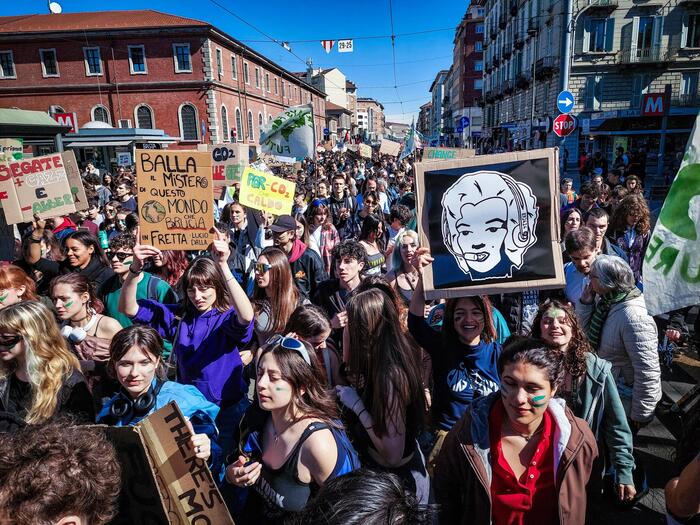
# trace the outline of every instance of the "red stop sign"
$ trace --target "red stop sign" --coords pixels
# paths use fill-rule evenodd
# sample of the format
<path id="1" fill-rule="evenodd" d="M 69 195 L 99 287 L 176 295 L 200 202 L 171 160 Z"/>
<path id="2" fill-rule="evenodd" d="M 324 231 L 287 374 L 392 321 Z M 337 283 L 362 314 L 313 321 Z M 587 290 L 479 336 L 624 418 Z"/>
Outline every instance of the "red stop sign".
<path id="1" fill-rule="evenodd" d="M 565 137 L 571 134 L 575 130 L 576 126 L 576 122 L 575 118 L 568 114 L 561 114 L 554 119 L 553 124 L 553 130 L 556 135 L 560 137 Z"/>

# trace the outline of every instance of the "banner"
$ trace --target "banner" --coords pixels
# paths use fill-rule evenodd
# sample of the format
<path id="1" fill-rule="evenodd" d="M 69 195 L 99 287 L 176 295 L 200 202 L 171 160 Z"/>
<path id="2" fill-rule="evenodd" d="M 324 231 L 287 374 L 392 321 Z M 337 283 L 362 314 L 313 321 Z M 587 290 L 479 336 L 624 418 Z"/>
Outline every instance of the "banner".
<path id="1" fill-rule="evenodd" d="M 136 150 L 136 162 L 140 224 L 140 242 L 163 249 L 174 250 L 205 250 L 213 238 L 210 230 L 214 227 L 213 204 L 213 189 L 211 167 L 211 156 L 207 153 L 190 151 Z"/>
<path id="2" fill-rule="evenodd" d="M 291 214 L 296 185 L 292 182 L 254 168 L 248 167 L 244 172 L 240 190 L 240 202 L 245 206 L 270 213 L 276 215 Z"/>
<path id="3" fill-rule="evenodd" d="M 370 159 L 372 158 L 372 147 L 368 145 L 364 144 L 360 144 L 359 147 L 359 155 L 365 158 Z"/>
<path id="4" fill-rule="evenodd" d="M 198 150 L 208 151 L 211 156 L 212 170 L 214 188 L 219 188 L 241 182 L 242 173 L 249 164 L 249 148 L 248 144 L 228 143 L 223 144 L 205 145 L 201 150 L 198 145 Z"/>
<path id="5" fill-rule="evenodd" d="M 353 52 L 354 48 L 352 39 L 346 39 L 342 40 L 338 40 L 338 52 L 340 53 L 344 53 Z"/>
<path id="6" fill-rule="evenodd" d="M 314 157 L 314 125 L 311 105 L 291 107 L 275 118 L 268 129 L 261 134 L 260 141 L 262 152 L 296 158 L 300 160 L 306 157 Z"/>
<path id="7" fill-rule="evenodd" d="M 401 144 L 397 142 L 387 139 L 383 139 L 381 142 L 379 151 L 380 155 L 385 154 L 394 156 L 398 156 L 401 151 Z"/>
<path id="8" fill-rule="evenodd" d="M 680 168 L 669 190 L 648 245 L 643 264 L 643 280 L 645 301 L 650 315 L 657 315 L 688 306 L 696 305 L 700 296 L 700 133 L 698 116 L 695 122 Z"/>
<path id="9" fill-rule="evenodd" d="M 0 139 L 0 162 L 7 161 L 5 162 L 10 162 L 14 160 L 23 160 L 23 139 L 19 138 L 18 139 L 10 138 L 6 139 Z"/>
<path id="10" fill-rule="evenodd" d="M 117 161 L 117 165 L 120 166 L 128 167 L 132 165 L 132 161 L 131 152 L 128 151 L 124 152 L 116 152 Z"/>
<path id="11" fill-rule="evenodd" d="M 117 517 L 110 523 L 114 525 L 149 524 L 191 525 L 208 523 L 212 524 L 235 525 L 227 510 L 215 481 L 205 461 L 197 458 L 189 441 L 191 435 L 185 419 L 176 402 L 172 402 L 140 421 L 135 427 L 101 427 L 117 450 L 122 470 L 122 486 Z"/>
<path id="12" fill-rule="evenodd" d="M 422 246 L 429 246 L 435 261 L 424 271 L 425 298 L 432 299 L 523 291 L 535 288 L 559 288 L 565 285 L 560 242 L 557 150 L 545 149 L 438 162 L 416 164 L 416 171 L 418 223 Z"/>
<path id="13" fill-rule="evenodd" d="M 406 136 L 404 143 L 404 147 L 399 157 L 399 161 L 410 155 L 417 149 L 422 147 L 421 141 L 416 130 L 414 121 L 413 120 L 411 126 Z"/>
<path id="14" fill-rule="evenodd" d="M 426 147 L 423 152 L 422 161 L 445 160 L 453 160 L 474 157 L 476 153 L 474 149 L 437 147 Z"/>
<path id="15" fill-rule="evenodd" d="M 44 218 L 63 216 L 76 211 L 73 197 L 61 154 L 54 154 L 6 163 L 0 163 L 0 201 L 8 224 L 15 224 L 23 222 L 31 222 L 34 215 Z"/>
<path id="16" fill-rule="evenodd" d="M 80 211 L 87 210 L 89 207 L 79 168 L 73 150 L 67 150 L 62 153 L 63 161 L 71 191 L 76 211 Z"/>

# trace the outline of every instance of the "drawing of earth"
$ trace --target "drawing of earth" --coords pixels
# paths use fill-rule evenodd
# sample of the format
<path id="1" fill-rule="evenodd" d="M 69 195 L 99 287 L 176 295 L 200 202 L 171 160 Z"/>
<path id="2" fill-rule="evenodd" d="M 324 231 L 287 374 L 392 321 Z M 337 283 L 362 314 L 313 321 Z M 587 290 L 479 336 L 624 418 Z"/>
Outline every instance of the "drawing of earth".
<path id="1" fill-rule="evenodd" d="M 141 216 L 145 220 L 150 223 L 158 223 L 162 221 L 165 217 L 166 211 L 163 205 L 159 202 L 154 200 L 150 200 L 143 205 L 141 209 Z"/>

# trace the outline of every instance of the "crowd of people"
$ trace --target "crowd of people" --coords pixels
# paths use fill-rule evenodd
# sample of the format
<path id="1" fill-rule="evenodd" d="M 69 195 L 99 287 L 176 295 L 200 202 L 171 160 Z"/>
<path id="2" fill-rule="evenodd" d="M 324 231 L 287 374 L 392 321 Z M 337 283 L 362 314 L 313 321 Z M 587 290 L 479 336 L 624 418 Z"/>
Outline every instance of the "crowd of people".
<path id="1" fill-rule="evenodd" d="M 674 312 L 667 326 L 647 313 L 643 293 L 643 261 L 653 223 L 639 177 L 618 166 L 588 169 L 578 189 L 568 177 L 561 180 L 561 246 L 566 284 L 562 289 L 427 300 L 422 277 L 434 260 L 417 232 L 414 160 L 375 154 L 371 160 L 340 152 L 324 152 L 295 172 L 280 166 L 274 170 L 297 184 L 292 213 L 277 216 L 244 207 L 236 198 L 238 187 L 216 199 L 213 241 L 206 251 L 176 251 L 140 244 L 135 174 L 122 168 L 112 175 L 87 164 L 82 176 L 89 204 L 84 212 L 18 225 L 16 259 L 0 269 L 0 519 L 7 513 L 12 523 L 54 523 L 73 515 L 92 525 L 114 518 L 119 494 L 119 465 L 103 434 L 85 424 L 134 425 L 174 399 L 190 423 L 189 448 L 211 468 L 235 523 L 348 523 L 583 524 L 592 505 L 608 496 L 623 508 L 635 505 L 645 493 L 644 465 L 635 449 L 640 429 L 651 422 L 662 394 L 658 344 L 663 335 L 679 344 L 694 342 L 684 321 L 688 310 Z M 667 487 L 668 517 L 684 523 L 700 511 L 699 455 Z M 31 470 L 54 477 L 55 491 L 25 486 Z M 64 476 L 83 468 L 85 478 L 76 489 Z"/>

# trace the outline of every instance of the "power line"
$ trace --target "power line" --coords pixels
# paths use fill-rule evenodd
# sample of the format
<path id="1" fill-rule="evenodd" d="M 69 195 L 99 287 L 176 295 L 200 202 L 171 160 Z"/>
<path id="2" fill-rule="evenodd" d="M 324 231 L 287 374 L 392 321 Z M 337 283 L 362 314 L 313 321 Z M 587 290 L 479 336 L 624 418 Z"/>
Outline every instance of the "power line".
<path id="1" fill-rule="evenodd" d="M 310 39 L 288 40 L 283 41 L 291 44 L 292 43 L 309 43 L 318 42 L 322 40 L 337 40 L 346 39 L 359 40 L 382 39 L 386 39 L 394 37 L 404 37 L 439 32 L 454 31 L 456 27 L 452 27 L 448 28 L 440 28 L 418 31 L 396 34 L 382 35 L 360 36 L 341 38 L 326 38 Z M 256 43 L 267 42 L 264 40 L 241 40 L 241 42 Z"/>

